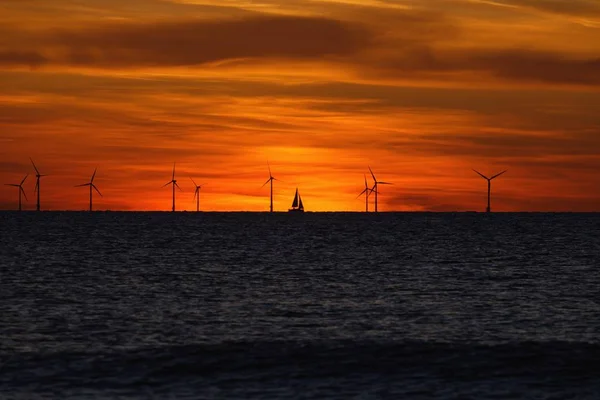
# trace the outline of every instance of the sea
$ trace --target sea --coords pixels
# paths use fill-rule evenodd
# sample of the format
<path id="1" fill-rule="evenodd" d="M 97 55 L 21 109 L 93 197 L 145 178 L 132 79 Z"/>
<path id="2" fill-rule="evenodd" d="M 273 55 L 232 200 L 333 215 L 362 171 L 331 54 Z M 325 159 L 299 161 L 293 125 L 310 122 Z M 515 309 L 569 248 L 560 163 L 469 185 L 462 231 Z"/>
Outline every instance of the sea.
<path id="1" fill-rule="evenodd" d="M 600 214 L 552 213 L 271 213 L 0 212 L 0 399 L 506 399 L 600 399 Z"/>

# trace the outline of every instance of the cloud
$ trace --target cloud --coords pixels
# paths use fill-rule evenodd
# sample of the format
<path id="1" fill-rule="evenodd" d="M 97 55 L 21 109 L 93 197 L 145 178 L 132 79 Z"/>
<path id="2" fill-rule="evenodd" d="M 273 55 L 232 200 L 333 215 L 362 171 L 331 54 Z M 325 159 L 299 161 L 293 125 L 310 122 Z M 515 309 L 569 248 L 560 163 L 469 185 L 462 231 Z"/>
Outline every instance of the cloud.
<path id="1" fill-rule="evenodd" d="M 120 24 L 107 24 L 83 30 L 64 30 L 45 32 L 38 39 L 44 46 L 35 50 L 5 51 L 0 58 L 0 63 L 11 64 L 21 63 L 25 65 L 59 64 L 105 68 L 197 65 L 225 60 L 268 57 L 279 58 L 303 59 L 352 54 L 369 46 L 371 35 L 367 29 L 359 25 L 323 18 L 272 16 L 261 16 L 247 19 L 174 21 L 154 23 Z M 34 43 L 36 34 L 30 33 L 31 37 L 22 38 L 24 43 Z"/>
<path id="2" fill-rule="evenodd" d="M 19 66 L 24 65 L 30 67 L 37 67 L 46 64 L 48 61 L 44 56 L 39 53 L 35 51 L 0 51 L 0 66 Z"/>
<path id="3" fill-rule="evenodd" d="M 312 17 L 257 14 L 243 18 L 182 20 L 172 19 L 155 22 L 115 22 L 68 29 L 14 32 L 3 27 L 1 38 L 13 37 L 10 42 L 0 39 L 0 66 L 37 68 L 44 66 L 63 66 L 111 70 L 120 69 L 161 68 L 209 66 L 218 70 L 221 62 L 249 67 L 266 60 L 271 67 L 307 61 L 328 62 L 356 76 L 371 79 L 424 79 L 446 80 L 449 75 L 454 80 L 468 80 L 481 75 L 503 81 L 539 83 L 555 85 L 600 85 L 600 56 L 571 54 L 566 50 L 547 50 L 468 43 L 469 27 L 443 14 L 423 11 L 390 10 L 374 7 L 360 7 L 345 5 L 339 19 L 332 17 Z M 358 10 L 364 17 L 358 23 Z"/>
<path id="4" fill-rule="evenodd" d="M 518 7 L 524 7 L 552 13 L 575 16 L 598 17 L 600 16 L 600 3 L 595 0 L 520 0 L 497 0 L 495 1 L 490 1 L 491 4 L 495 3 L 501 5 L 508 5 Z"/>
<path id="5" fill-rule="evenodd" d="M 569 84 L 600 85 L 600 57 L 586 58 L 553 52 L 530 49 L 461 49 L 449 51 L 424 44 L 416 45 L 404 42 L 401 51 L 394 55 L 366 60 L 366 64 L 372 66 L 374 70 L 368 72 L 373 75 L 383 74 L 394 77 L 401 77 L 407 74 L 437 74 L 460 73 L 470 74 L 477 73 L 483 73 L 506 80 L 563 84 Z"/>
<path id="6" fill-rule="evenodd" d="M 589 84 L 600 85 L 600 58 L 577 59 L 558 54 L 528 50 L 509 51 L 490 51 L 472 54 L 466 57 L 467 65 L 471 64 L 484 70 L 488 70 L 494 75 L 505 78 L 520 80 L 560 83 Z"/>
<path id="7" fill-rule="evenodd" d="M 85 2 L 79 2 L 71 0 L 1 0 L 0 5 L 0 21 L 10 22 L 23 17 L 37 21 L 44 26 L 65 26 L 81 20 L 95 21 L 111 19 L 132 20 L 145 20 L 161 18 L 182 18 L 193 16 L 197 16 L 201 18 L 213 18 L 217 17 L 247 15 L 253 13 L 242 9 L 222 5 L 222 0 L 213 4 L 194 4 L 190 2 L 175 2 L 167 0 L 85 0 Z"/>

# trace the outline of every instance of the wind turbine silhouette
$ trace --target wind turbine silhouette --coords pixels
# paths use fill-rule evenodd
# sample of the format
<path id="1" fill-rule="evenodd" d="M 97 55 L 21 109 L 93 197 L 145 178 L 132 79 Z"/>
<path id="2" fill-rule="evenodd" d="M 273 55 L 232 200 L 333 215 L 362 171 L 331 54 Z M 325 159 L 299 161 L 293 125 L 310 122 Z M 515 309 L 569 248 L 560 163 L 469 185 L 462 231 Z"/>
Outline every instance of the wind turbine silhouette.
<path id="1" fill-rule="evenodd" d="M 483 178 L 488 181 L 488 190 L 487 205 L 486 212 L 489 213 L 491 212 L 491 181 L 508 171 L 506 170 L 501 172 L 489 178 L 478 171 L 474 169 L 472 170 L 475 172 Z"/>
<path id="2" fill-rule="evenodd" d="M 10 186 L 19 188 L 19 206 L 18 210 L 21 211 L 22 211 L 22 201 L 21 194 L 26 197 L 24 198 L 28 201 L 26 194 L 23 188 L 23 185 L 28 176 L 28 173 L 19 184 L 5 184 L 6 186 Z"/>
<path id="3" fill-rule="evenodd" d="M 36 172 L 36 183 L 34 191 L 35 194 L 37 191 L 37 199 L 36 210 L 40 212 L 40 178 L 48 175 L 44 175 L 40 174 L 40 173 L 32 159 L 30 157 L 30 160 Z"/>
<path id="4" fill-rule="evenodd" d="M 190 177 L 195 187 L 194 196 L 194 198 L 196 201 L 197 210 L 195 211 L 199 212 L 199 207 L 200 193 L 200 189 L 206 184 L 198 185 L 197 185 L 195 181 Z"/>
<path id="5" fill-rule="evenodd" d="M 369 167 L 368 167 L 374 181 L 374 185 L 371 191 L 376 193 L 375 194 L 375 212 L 378 212 L 378 185 L 391 185 L 391 183 L 381 181 L 377 181 L 377 180 L 369 165 Z"/>
<path id="6" fill-rule="evenodd" d="M 360 198 L 364 193 L 365 197 L 365 212 L 367 212 L 370 210 L 368 209 L 369 203 L 369 196 L 372 191 L 369 187 L 367 181 L 366 175 L 364 175 L 364 177 L 365 189 L 359 194 L 357 198 Z"/>
<path id="7" fill-rule="evenodd" d="M 173 185 L 172 190 L 172 212 L 175 212 L 175 187 L 177 187 L 181 192 L 182 190 L 177 183 L 175 179 L 175 161 L 173 165 L 172 180 L 162 186 L 165 187 L 169 185 Z"/>
<path id="8" fill-rule="evenodd" d="M 91 178 L 90 182 L 83 184 L 74 186 L 76 187 L 80 187 L 89 186 L 89 211 L 92 212 L 93 210 L 93 188 L 102 198 L 103 196 L 96 186 L 95 186 L 93 182 L 97 171 L 97 168 L 96 168 Z"/>
<path id="9" fill-rule="evenodd" d="M 261 187 L 261 188 L 265 186 L 268 183 L 270 183 L 270 211 L 272 214 L 273 210 L 273 181 L 279 181 L 279 180 L 272 176 L 272 173 L 270 168 L 270 164 L 268 163 L 269 174 L 269 178 Z"/>

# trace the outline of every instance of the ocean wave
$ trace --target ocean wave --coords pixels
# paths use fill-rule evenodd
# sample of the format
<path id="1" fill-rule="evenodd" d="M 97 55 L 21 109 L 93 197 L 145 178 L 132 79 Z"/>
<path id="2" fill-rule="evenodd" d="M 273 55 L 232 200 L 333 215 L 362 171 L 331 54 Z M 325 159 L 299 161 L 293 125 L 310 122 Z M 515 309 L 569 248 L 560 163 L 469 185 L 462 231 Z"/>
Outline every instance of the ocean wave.
<path id="1" fill-rule="evenodd" d="M 216 387 L 221 394 L 245 394 L 251 397 L 269 398 L 269 394 L 302 394 L 305 388 L 312 388 L 315 399 L 341 385 L 344 393 L 360 393 L 377 389 L 397 394 L 428 393 L 434 398 L 443 398 L 449 387 L 456 393 L 478 393 L 479 398 L 496 395 L 506 389 L 502 384 L 510 385 L 518 394 L 519 388 L 534 387 L 547 394 L 586 393 L 600 389 L 596 374 L 600 367 L 600 344 L 557 342 L 529 342 L 492 345 L 414 342 L 395 343 L 345 342 L 311 343 L 283 342 L 239 342 L 146 348 L 123 350 L 116 348 L 102 352 L 19 353 L 8 357 L 3 353 L 0 393 L 28 393 L 33 395 L 87 393 L 101 396 L 110 394 L 135 398 L 149 394 L 171 393 L 178 398 L 187 398 L 186 393 L 198 395 Z"/>

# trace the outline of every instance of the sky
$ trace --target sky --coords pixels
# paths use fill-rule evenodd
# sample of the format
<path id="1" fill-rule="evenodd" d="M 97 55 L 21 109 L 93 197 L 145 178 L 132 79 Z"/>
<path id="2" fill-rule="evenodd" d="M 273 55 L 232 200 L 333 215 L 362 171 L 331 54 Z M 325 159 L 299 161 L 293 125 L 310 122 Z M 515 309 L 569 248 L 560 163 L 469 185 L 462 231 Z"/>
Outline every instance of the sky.
<path id="1" fill-rule="evenodd" d="M 168 186 L 174 162 L 181 191 L 177 193 L 177 210 L 195 210 L 193 178 L 202 188 L 201 208 L 208 211 L 268 211 L 269 205 L 268 162 L 275 177 L 275 210 L 287 211 L 298 186 L 307 211 L 362 211 L 365 201 L 359 197 L 369 165 L 379 179 L 394 184 L 379 187 L 379 211 L 485 211 L 488 184 L 471 169 L 490 175 L 509 169 L 492 184 L 492 209 L 499 211 L 600 211 L 600 2 L 596 0 L 71 0 L 1 0 L 0 9 L 0 183 L 19 183 L 27 173 L 25 209 L 35 209 L 33 158 L 43 177 L 41 183 L 42 209 L 79 211 L 88 207 L 88 188 L 74 186 L 88 182 L 95 168 L 99 169 L 94 182 L 103 195 L 94 198 L 94 208 L 116 210 L 171 210 L 171 192 Z M 18 197 L 16 187 L 0 186 L 0 209 L 16 209 Z"/>

